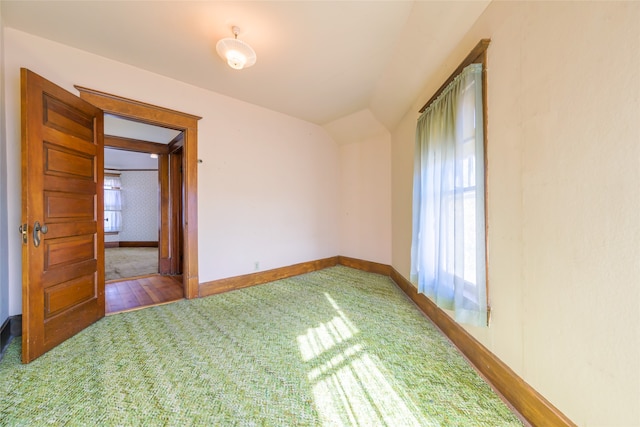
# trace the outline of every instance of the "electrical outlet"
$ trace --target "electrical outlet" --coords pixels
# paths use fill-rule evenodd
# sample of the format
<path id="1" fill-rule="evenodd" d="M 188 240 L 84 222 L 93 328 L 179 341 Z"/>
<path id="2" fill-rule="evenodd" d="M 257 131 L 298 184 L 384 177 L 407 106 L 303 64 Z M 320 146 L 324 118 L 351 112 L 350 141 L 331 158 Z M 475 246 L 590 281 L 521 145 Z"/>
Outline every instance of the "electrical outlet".
<path id="1" fill-rule="evenodd" d="M 254 265 L 254 271 L 258 271 L 260 269 L 260 265 L 259 261 L 256 261 Z"/>

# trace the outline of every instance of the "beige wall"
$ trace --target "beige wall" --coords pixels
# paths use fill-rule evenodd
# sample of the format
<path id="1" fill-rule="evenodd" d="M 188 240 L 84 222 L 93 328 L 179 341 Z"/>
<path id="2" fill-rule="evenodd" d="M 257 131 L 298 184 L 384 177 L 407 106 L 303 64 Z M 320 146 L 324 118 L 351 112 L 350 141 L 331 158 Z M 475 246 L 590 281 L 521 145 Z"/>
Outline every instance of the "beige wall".
<path id="1" fill-rule="evenodd" d="M 386 264 L 391 264 L 391 191 L 390 136 L 388 132 L 383 132 L 375 136 L 367 137 L 362 140 L 340 146 L 340 255 L 353 257 Z"/>
<path id="2" fill-rule="evenodd" d="M 437 73 L 426 81 L 425 88 L 412 109 L 392 135 L 393 266 L 408 276 L 411 217 L 411 177 L 415 112 L 481 38 L 490 38 L 488 71 L 488 226 L 490 298 L 494 317 L 490 328 L 469 331 L 577 424 L 583 426 L 640 426 L 640 82 L 640 3 L 532 2 L 493 2 Z"/>

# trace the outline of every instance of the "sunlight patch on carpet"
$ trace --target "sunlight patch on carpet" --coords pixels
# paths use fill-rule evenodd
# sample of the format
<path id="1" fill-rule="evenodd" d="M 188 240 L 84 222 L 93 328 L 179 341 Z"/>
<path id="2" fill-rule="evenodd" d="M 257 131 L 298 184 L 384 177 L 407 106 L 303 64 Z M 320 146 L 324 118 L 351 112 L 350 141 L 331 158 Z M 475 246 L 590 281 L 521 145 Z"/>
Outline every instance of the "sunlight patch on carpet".
<path id="1" fill-rule="evenodd" d="M 330 321 L 308 330 L 306 334 L 298 337 L 298 341 L 302 355 L 303 361 L 314 364 L 313 360 L 343 343 L 350 346 L 342 351 L 335 352 L 329 360 L 311 369 L 307 377 L 311 382 L 316 405 L 324 425 L 360 425 L 364 426 L 379 425 L 427 426 L 432 424 L 424 419 L 419 420 L 415 418 L 414 413 L 388 382 L 380 367 L 380 361 L 366 353 L 357 336 L 359 332 L 330 295 L 325 292 L 325 297 L 337 314 Z"/>

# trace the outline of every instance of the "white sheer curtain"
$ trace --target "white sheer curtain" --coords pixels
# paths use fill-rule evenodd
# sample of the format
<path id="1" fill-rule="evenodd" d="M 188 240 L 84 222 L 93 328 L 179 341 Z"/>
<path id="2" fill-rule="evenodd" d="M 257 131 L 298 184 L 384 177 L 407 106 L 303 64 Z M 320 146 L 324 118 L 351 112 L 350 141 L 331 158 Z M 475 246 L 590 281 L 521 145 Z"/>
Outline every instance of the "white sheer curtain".
<path id="1" fill-rule="evenodd" d="M 484 190 L 484 151 L 482 93 L 482 64 L 471 64 L 456 77 L 418 119 L 416 137 L 414 173 L 411 281 L 418 286 L 418 291 L 427 295 L 440 307 L 454 311 L 455 321 L 480 326 L 487 326 Z"/>
<path id="2" fill-rule="evenodd" d="M 104 175 L 104 232 L 118 232 L 122 230 L 122 219 L 121 210 L 122 206 L 121 201 L 121 181 L 119 176 L 113 175 Z"/>

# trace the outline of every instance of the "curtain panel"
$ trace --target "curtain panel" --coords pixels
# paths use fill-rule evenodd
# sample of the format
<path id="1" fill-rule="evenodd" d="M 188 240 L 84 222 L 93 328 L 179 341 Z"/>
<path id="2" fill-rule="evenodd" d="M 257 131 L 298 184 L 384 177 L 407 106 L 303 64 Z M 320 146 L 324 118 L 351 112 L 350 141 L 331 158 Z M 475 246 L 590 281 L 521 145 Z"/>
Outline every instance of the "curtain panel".
<path id="1" fill-rule="evenodd" d="M 416 132 L 413 197 L 413 223 L 411 257 L 411 280 L 417 287 L 419 292 L 424 293 L 442 308 L 454 311 L 455 321 L 480 326 L 487 326 L 484 176 L 484 146 L 482 80 L 482 64 L 471 64 L 460 73 L 429 106 L 418 119 Z"/>

